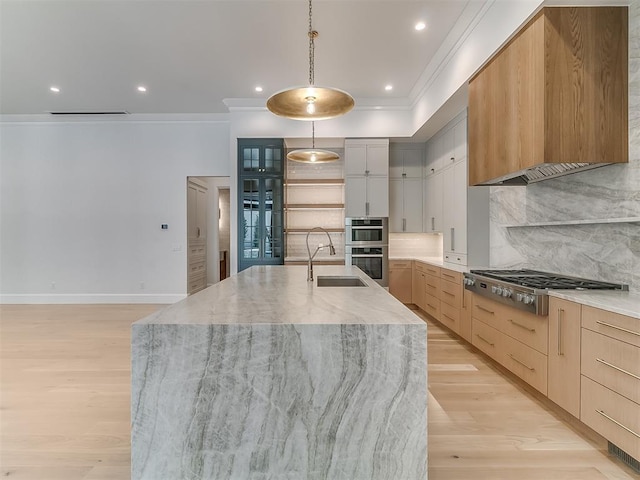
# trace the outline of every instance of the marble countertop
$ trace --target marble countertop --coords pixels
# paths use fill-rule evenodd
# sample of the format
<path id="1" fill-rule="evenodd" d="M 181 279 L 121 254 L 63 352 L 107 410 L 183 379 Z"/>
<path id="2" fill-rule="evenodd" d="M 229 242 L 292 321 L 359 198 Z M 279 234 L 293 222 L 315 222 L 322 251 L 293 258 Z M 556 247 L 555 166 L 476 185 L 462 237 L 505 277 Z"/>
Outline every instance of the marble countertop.
<path id="1" fill-rule="evenodd" d="M 616 291 L 588 291 L 566 290 L 552 290 L 548 292 L 551 297 L 555 297 L 589 306 L 640 319 L 640 295 L 635 293 Z"/>
<path id="2" fill-rule="evenodd" d="M 316 279 L 313 283 L 306 280 L 307 266 L 255 266 L 230 277 L 149 316 L 133 324 L 183 324 L 187 325 L 220 324 L 425 324 L 422 320 L 356 267 L 314 265 L 314 275 Z M 369 287 L 317 287 L 317 277 L 325 275 L 340 275 L 359 276 Z"/>

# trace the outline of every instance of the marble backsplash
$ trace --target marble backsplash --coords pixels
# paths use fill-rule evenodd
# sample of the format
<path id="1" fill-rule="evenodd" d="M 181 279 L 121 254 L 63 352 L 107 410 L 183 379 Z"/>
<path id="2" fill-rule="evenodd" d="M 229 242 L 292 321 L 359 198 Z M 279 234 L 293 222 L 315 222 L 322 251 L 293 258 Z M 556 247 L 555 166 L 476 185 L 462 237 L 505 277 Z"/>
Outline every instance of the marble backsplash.
<path id="1" fill-rule="evenodd" d="M 640 222 L 600 223 L 577 225 L 525 226 L 533 223 L 587 220 L 602 220 L 640 217 L 640 3 L 634 2 L 629 7 L 629 163 L 608 166 L 545 181 L 525 187 L 491 187 L 490 205 L 491 225 L 491 244 L 490 261 L 493 268 L 532 268 L 595 279 L 629 284 L 632 291 L 640 292 Z"/>

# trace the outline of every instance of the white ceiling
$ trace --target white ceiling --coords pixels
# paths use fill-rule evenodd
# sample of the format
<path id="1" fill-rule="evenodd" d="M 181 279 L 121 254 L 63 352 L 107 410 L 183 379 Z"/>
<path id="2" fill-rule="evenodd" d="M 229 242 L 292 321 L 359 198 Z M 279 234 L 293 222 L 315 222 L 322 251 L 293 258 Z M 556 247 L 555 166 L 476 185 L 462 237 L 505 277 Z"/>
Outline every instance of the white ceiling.
<path id="1" fill-rule="evenodd" d="M 303 0 L 0 0 L 0 114 L 39 114 L 51 111 L 104 111 L 123 110 L 133 113 L 170 114 L 228 112 L 223 99 L 242 99 L 247 103 L 263 104 L 270 94 L 289 86 L 306 84 L 308 80 L 308 1 Z M 343 88 L 354 96 L 357 104 L 408 106 L 417 94 L 430 68 L 429 63 L 439 48 L 446 49 L 458 39 L 473 17 L 468 11 L 480 9 L 486 0 L 314 0 L 313 5 L 313 22 L 320 35 L 316 41 L 315 66 L 316 84 Z M 413 27 L 420 19 L 427 23 L 427 29 L 419 33 Z M 138 84 L 149 89 L 144 95 L 136 91 Z M 262 95 L 254 92 L 256 84 L 264 88 Z M 54 84 L 61 92 L 54 94 L 48 89 Z M 384 89 L 386 83 L 395 87 L 389 94 Z"/>

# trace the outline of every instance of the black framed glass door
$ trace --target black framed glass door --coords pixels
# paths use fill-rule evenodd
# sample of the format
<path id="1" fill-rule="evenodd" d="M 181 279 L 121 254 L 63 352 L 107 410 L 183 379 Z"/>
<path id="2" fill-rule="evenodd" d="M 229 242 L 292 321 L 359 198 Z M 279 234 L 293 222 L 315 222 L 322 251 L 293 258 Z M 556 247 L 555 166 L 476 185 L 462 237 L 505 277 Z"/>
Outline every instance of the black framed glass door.
<path id="1" fill-rule="evenodd" d="M 238 272 L 252 265 L 284 264 L 283 180 L 282 176 L 283 154 L 283 140 L 261 139 L 238 139 L 239 198 L 238 239 Z"/>

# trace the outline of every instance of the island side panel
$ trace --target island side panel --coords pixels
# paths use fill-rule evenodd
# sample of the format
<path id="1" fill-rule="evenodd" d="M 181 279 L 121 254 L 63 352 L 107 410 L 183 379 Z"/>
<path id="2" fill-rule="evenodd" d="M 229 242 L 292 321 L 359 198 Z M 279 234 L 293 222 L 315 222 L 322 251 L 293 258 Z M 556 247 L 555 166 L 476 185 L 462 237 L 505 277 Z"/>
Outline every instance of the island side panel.
<path id="1" fill-rule="evenodd" d="M 132 479 L 302 479 L 427 479 L 427 380 L 426 325 L 177 325 L 137 324 L 132 326 Z"/>

